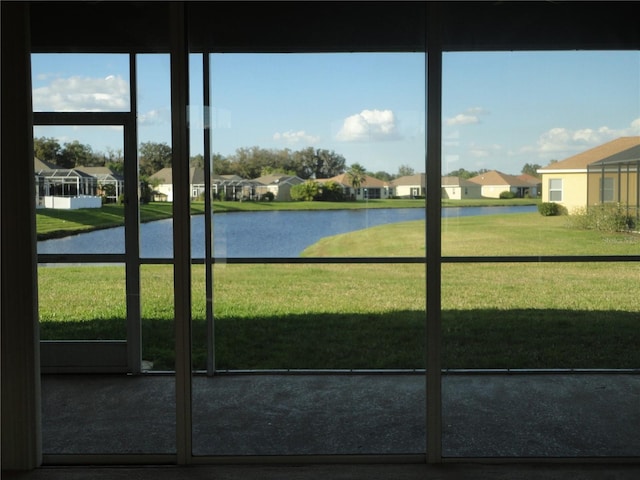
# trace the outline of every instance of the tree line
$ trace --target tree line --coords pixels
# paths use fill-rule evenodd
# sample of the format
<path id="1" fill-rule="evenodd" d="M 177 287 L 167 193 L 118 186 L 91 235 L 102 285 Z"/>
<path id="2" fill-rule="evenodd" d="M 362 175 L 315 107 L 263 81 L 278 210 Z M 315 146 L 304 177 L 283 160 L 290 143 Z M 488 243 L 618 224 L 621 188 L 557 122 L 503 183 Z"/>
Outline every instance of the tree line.
<path id="1" fill-rule="evenodd" d="M 331 150 L 309 147 L 300 150 L 282 149 L 268 149 L 254 146 L 246 148 L 239 148 L 231 155 L 214 154 L 212 160 L 212 173 L 220 175 L 235 175 L 250 179 L 275 173 L 295 175 L 303 179 L 330 178 L 347 172 L 348 167 L 344 156 Z M 124 165 L 122 149 L 109 149 L 105 152 L 94 152 L 90 145 L 83 144 L 76 140 L 61 144 L 56 138 L 39 137 L 34 139 L 34 152 L 36 157 L 43 161 L 51 163 L 61 168 L 74 168 L 82 166 L 105 166 L 117 173 L 123 173 Z M 141 178 L 147 178 L 165 167 L 172 167 L 172 148 L 164 142 L 142 142 L 139 148 L 139 170 Z M 401 176 L 415 174 L 414 170 L 406 165 L 401 165 L 395 175 L 384 171 L 373 172 L 365 171 L 367 175 L 388 181 Z M 198 154 L 190 157 L 190 167 L 204 167 L 204 155 Z"/>
<path id="2" fill-rule="evenodd" d="M 254 146 L 239 148 L 231 155 L 214 154 L 212 160 L 212 173 L 220 175 L 235 175 L 250 179 L 275 173 L 295 175 L 303 179 L 330 178 L 349 171 L 345 157 L 332 150 L 309 147 L 300 150 L 282 149 L 268 149 Z M 34 139 L 34 154 L 40 160 L 54 164 L 62 168 L 75 168 L 81 166 L 105 166 L 117 173 L 123 174 L 124 166 L 122 149 L 107 148 L 106 152 L 94 152 L 90 145 L 83 144 L 76 140 L 61 144 L 56 138 L 40 137 Z M 165 167 L 171 167 L 172 153 L 170 145 L 163 142 L 142 142 L 139 148 L 139 170 L 141 179 L 145 179 Z M 390 181 L 400 177 L 412 175 L 416 173 L 410 165 L 403 164 L 398 167 L 396 173 L 364 170 L 364 174 L 385 181 Z M 448 173 L 447 176 L 456 176 L 467 179 L 489 171 L 485 169 L 470 171 L 462 168 Z M 542 167 L 537 164 L 525 163 L 521 173 L 539 176 L 536 170 Z M 190 157 L 190 167 L 204 167 L 204 157 L 199 154 Z M 357 163 L 359 169 L 364 168 Z"/>

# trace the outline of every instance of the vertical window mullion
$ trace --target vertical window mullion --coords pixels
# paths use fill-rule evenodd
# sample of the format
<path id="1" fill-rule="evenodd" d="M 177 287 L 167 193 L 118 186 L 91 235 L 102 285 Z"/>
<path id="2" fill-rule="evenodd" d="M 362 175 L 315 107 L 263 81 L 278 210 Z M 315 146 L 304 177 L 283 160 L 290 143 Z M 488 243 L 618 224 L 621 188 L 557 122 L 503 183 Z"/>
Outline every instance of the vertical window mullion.
<path id="1" fill-rule="evenodd" d="M 136 123 L 137 113 L 137 81 L 136 58 L 134 54 L 130 54 L 130 111 L 127 122 L 124 127 L 124 152 L 125 196 L 127 200 L 124 207 L 125 211 L 125 258 L 126 280 L 127 352 L 129 369 L 134 374 L 141 373 L 141 315 L 140 292 L 140 257 L 139 224 L 140 219 L 138 189 L 139 177 L 137 155 L 137 127 Z"/>
<path id="2" fill-rule="evenodd" d="M 205 278 L 206 300 L 207 346 L 207 374 L 212 376 L 215 372 L 215 350 L 214 343 L 215 339 L 213 309 L 213 264 L 212 259 L 213 255 L 212 242 L 212 213 L 211 182 L 212 178 L 210 124 L 211 120 L 210 99 L 210 56 L 209 52 L 204 52 L 203 57 L 203 123 L 204 153 L 203 157 L 204 165 L 204 178 L 205 189 L 204 196 L 205 206 L 204 210 L 205 218 Z"/>
<path id="3" fill-rule="evenodd" d="M 426 149 L 426 233 L 426 389 L 426 428 L 427 460 L 430 464 L 442 462 L 442 448 L 441 345 L 441 190 L 442 84 L 442 49 L 439 29 L 440 23 L 438 3 L 429 3 L 427 13 L 427 62 Z"/>
<path id="4" fill-rule="evenodd" d="M 176 380 L 176 439 L 178 464 L 190 464 L 192 454 L 191 423 L 191 267 L 190 234 L 189 137 L 187 111 L 188 101 L 188 45 L 186 37 L 185 3 L 172 3 L 170 9 L 171 47 L 171 92 L 173 192 L 174 192 L 173 206 L 174 224 L 173 232 L 174 292 Z"/>

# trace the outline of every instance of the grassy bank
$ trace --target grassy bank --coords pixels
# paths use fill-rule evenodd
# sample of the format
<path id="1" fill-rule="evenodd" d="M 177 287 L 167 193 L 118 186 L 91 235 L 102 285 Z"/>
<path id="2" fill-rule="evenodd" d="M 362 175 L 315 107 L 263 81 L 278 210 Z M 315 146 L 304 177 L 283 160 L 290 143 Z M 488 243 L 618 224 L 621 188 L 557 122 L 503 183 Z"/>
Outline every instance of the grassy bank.
<path id="1" fill-rule="evenodd" d="M 219 265 L 215 267 L 216 362 L 218 368 L 423 368 L 425 271 L 423 265 L 331 265 Z M 442 273 L 443 365 L 449 368 L 640 368 L 640 285 L 640 265 L 632 263 L 553 264 L 443 264 Z M 543 217 L 535 213 L 529 214 L 446 219 L 442 243 L 446 255 L 488 254 L 525 255 L 544 253 L 636 254 L 640 249 L 639 236 L 568 230 L 560 217 Z M 39 271 L 42 338 L 125 338 L 125 312 L 124 267 L 104 267 L 42 267 Z M 144 358 L 160 369 L 173 367 L 172 267 L 165 265 L 143 266 L 141 272 Z M 424 255 L 424 222 L 406 222 L 333 237 L 307 250 L 306 255 L 362 256 L 367 255 Z M 194 365 L 204 368 L 206 345 L 204 267 L 193 266 Z"/>
<path id="2" fill-rule="evenodd" d="M 38 240 L 57 238 L 93 230 L 122 226 L 124 222 L 124 205 L 107 204 L 98 209 L 58 210 L 54 209 L 38 209 L 36 213 L 36 226 Z M 213 211 L 219 213 L 225 213 L 247 211 L 310 210 L 360 209 L 365 208 L 417 208 L 424 207 L 424 200 L 395 199 L 391 200 L 373 200 L 353 202 L 213 202 Z M 171 218 L 173 205 L 165 201 L 140 205 L 140 218 L 142 222 L 146 222 Z M 499 200 L 486 199 L 462 201 L 443 200 L 443 206 L 488 206 L 529 205 L 534 204 L 537 200 L 521 199 Z M 191 202 L 191 213 L 195 215 L 204 213 L 204 202 Z"/>

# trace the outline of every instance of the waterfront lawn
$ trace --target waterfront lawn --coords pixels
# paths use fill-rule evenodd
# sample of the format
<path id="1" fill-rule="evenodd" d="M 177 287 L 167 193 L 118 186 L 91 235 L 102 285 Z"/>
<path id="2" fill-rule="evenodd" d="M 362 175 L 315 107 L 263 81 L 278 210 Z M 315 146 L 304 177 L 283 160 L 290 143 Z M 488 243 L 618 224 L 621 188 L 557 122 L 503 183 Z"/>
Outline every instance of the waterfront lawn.
<path id="1" fill-rule="evenodd" d="M 309 368 L 424 368 L 424 264 L 323 265 L 215 265 L 214 275 L 216 367 L 220 369 Z M 640 302 L 640 265 L 633 263 L 607 263 L 443 264 L 442 269 L 442 291 L 443 367 L 448 368 L 638 368 L 640 364 Z M 41 331 L 43 339 L 104 339 L 125 337 L 123 267 L 40 267 L 39 272 Z M 457 219 L 443 230 L 443 248 L 448 255 L 493 252 L 492 240 L 502 228 L 501 236 L 513 235 L 512 242 L 504 241 L 497 249 L 501 255 L 526 255 L 544 253 L 637 254 L 640 243 L 639 236 L 570 230 L 556 217 L 543 217 L 535 213 L 510 216 L 469 217 Z M 172 272 L 169 265 L 142 266 L 143 359 L 153 362 L 155 369 L 172 369 L 174 342 Z M 204 267 L 193 266 L 193 355 L 195 368 L 205 367 L 206 344 Z M 377 227 L 376 240 L 393 238 L 388 245 L 403 256 L 425 255 L 417 238 L 425 238 L 423 221 Z M 363 235 L 365 231 L 332 238 L 339 246 L 322 241 L 323 253 L 351 256 L 372 255 L 371 241 L 352 241 L 345 237 Z M 520 224 L 545 234 L 522 234 Z M 511 218 L 517 228 L 504 228 Z"/>

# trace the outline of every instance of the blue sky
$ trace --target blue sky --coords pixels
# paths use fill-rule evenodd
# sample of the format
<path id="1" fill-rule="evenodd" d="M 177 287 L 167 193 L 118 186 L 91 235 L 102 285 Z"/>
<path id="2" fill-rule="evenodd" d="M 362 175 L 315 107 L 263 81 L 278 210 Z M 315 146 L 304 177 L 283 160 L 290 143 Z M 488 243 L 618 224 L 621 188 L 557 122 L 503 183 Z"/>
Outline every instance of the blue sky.
<path id="1" fill-rule="evenodd" d="M 212 56 L 212 151 L 230 156 L 237 148 L 252 147 L 298 150 L 309 146 L 331 150 L 344 156 L 348 165 L 357 162 L 372 171 L 397 172 L 399 165 L 409 165 L 417 171 L 424 171 L 425 141 L 425 56 L 420 53 L 350 54 L 217 54 Z M 623 135 L 640 135 L 640 53 L 636 52 L 501 52 L 445 53 L 443 63 L 443 173 L 460 168 L 475 170 L 483 167 L 517 175 L 525 163 L 548 164 Z M 121 55 L 33 55 L 34 111 L 121 111 L 129 109 L 128 56 Z M 139 141 L 170 142 L 170 108 L 169 63 L 167 55 L 143 55 L 138 58 L 138 101 Z M 77 139 L 98 151 L 121 148 L 122 129 L 37 127 L 34 135 L 58 138 L 61 143 Z M 191 76 L 192 154 L 202 153 L 201 59 L 194 55 Z"/>

